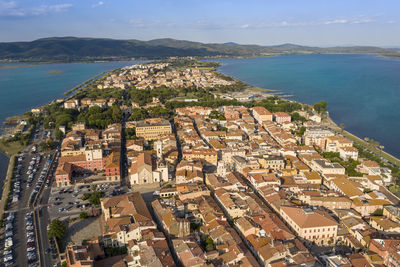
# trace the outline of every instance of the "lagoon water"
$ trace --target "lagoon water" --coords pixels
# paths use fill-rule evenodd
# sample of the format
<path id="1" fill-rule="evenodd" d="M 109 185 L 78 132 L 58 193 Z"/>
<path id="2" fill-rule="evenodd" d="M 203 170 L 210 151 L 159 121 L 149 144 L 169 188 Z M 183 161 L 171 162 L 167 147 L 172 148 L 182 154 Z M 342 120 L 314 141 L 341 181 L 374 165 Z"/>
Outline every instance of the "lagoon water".
<path id="1" fill-rule="evenodd" d="M 216 60 L 223 64 L 218 71 L 237 78 L 257 87 L 277 90 L 286 95 L 294 95 L 288 98 L 309 104 L 324 100 L 328 101 L 328 109 L 332 118 L 337 124 L 344 123 L 345 129 L 353 133 L 361 138 L 370 137 L 384 145 L 386 151 L 400 158 L 400 59 L 392 58 L 385 58 L 373 55 L 290 55 L 277 57 L 240 59 L 222 59 Z"/>
<path id="2" fill-rule="evenodd" d="M 127 62 L 81 63 L 65 64 L 47 64 L 16 68 L 0 69 L 0 124 L 9 116 L 20 115 L 28 111 L 32 108 L 46 104 L 55 99 L 63 97 L 65 92 L 85 81 L 105 71 L 137 63 L 137 61 L 131 61 Z M 22 64 L 0 64 L 0 66 L 20 65 Z M 51 73 L 51 71 L 59 71 L 62 73 Z"/>
<path id="3" fill-rule="evenodd" d="M 400 157 L 400 59 L 379 57 L 374 55 L 289 55 L 277 57 L 241 59 L 224 59 L 216 60 L 223 64 L 218 70 L 255 86 L 278 90 L 284 94 L 293 95 L 292 99 L 306 103 L 312 104 L 320 100 L 326 100 L 331 117 L 338 123 L 344 123 L 346 129 L 360 137 L 370 137 L 384 145 L 386 151 Z M 22 114 L 34 107 L 43 105 L 57 98 L 62 97 L 64 92 L 100 73 L 107 70 L 137 63 L 138 62 L 124 62 L 59 64 L 38 65 L 31 67 L 0 69 L 0 122 L 4 121 L 5 117 Z M 62 71 L 60 74 L 51 74 L 52 69 Z"/>
<path id="4" fill-rule="evenodd" d="M 9 116 L 20 115 L 28 111 L 32 108 L 44 105 L 58 98 L 64 97 L 64 93 L 83 82 L 103 72 L 117 68 L 138 63 L 140 61 L 130 61 L 126 62 L 85 63 L 63 64 L 49 64 L 12 68 L 0 68 L 0 124 Z M 2 188 L 3 181 L 7 171 L 8 157 L 4 154 L 0 153 L 0 191 Z M 0 66 L 22 65 L 21 64 L 0 64 Z M 57 70 L 61 72 L 53 74 L 49 72 Z"/>

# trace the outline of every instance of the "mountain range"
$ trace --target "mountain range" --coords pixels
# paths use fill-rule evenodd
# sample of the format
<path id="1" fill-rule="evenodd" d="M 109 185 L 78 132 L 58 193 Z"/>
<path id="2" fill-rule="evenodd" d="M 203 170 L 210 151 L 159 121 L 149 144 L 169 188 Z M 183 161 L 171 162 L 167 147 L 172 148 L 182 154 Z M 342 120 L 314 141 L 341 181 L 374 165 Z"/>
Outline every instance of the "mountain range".
<path id="1" fill-rule="evenodd" d="M 396 56 L 400 56 L 400 51 L 393 49 L 368 46 L 361 46 L 331 47 L 325 48 L 304 46 L 292 44 L 286 44 L 269 46 L 253 45 L 243 45 L 232 42 L 224 43 L 205 43 L 179 40 L 168 38 L 147 41 L 133 40 L 122 40 L 98 38 L 56 37 L 44 38 L 29 42 L 6 42 L 0 43 L 0 60 L 12 60 L 37 62 L 44 61 L 61 61 L 65 62 L 80 61 L 107 60 L 119 60 L 135 58 L 156 59 L 164 58 L 174 56 L 221 57 L 251 57 L 290 54 L 319 53 L 366 53 Z"/>

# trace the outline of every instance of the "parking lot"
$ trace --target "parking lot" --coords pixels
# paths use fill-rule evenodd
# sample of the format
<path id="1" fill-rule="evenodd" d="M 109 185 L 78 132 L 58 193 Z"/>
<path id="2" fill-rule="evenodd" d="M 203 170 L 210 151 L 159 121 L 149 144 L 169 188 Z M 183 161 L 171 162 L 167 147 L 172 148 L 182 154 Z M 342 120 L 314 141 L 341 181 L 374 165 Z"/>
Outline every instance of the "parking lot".
<path id="1" fill-rule="evenodd" d="M 90 210 L 93 206 L 89 199 L 83 200 L 84 195 L 90 194 L 94 192 L 94 190 L 104 192 L 104 197 L 114 196 L 120 194 L 127 192 L 127 188 L 121 187 L 119 183 L 103 183 L 105 184 L 91 185 L 77 185 L 69 187 L 63 188 L 52 188 L 50 194 L 49 203 L 53 203 L 48 207 L 49 214 L 51 219 L 52 220 L 57 218 L 62 220 L 67 219 L 79 217 L 82 212 L 86 212 Z"/>
<path id="2" fill-rule="evenodd" d="M 46 174 L 50 166 L 48 159 L 48 154 L 42 154 L 37 153 L 37 149 L 34 145 L 31 149 L 21 154 L 16 158 L 16 162 L 14 170 L 14 178 L 12 184 L 12 191 L 9 202 L 8 207 L 9 212 L 7 216 L 6 232 L 5 232 L 3 260 L 5 266 L 37 266 L 37 256 L 36 237 L 33 218 L 33 213 L 29 205 L 38 193 L 40 187 L 46 182 L 48 187 L 50 183 L 46 181 Z"/>
<path id="3" fill-rule="evenodd" d="M 51 135 L 51 132 L 44 132 L 42 128 L 38 127 L 34 132 L 31 140 L 34 144 L 29 146 L 16 157 L 15 166 L 13 173 L 13 179 L 11 185 L 11 194 L 8 202 L 8 206 L 4 221 L 5 231 L 4 235 L 1 240 L 2 262 L 5 266 L 29 266 L 31 267 L 38 266 L 38 255 L 39 249 L 37 246 L 39 240 L 35 227 L 37 223 L 37 218 L 35 222 L 34 211 L 31 204 L 39 192 L 41 187 L 45 187 L 49 188 L 51 185 L 51 175 L 47 176 L 48 172 L 52 173 L 51 159 L 49 153 L 40 153 L 37 143 Z M 51 251 L 47 246 L 47 254 Z"/>

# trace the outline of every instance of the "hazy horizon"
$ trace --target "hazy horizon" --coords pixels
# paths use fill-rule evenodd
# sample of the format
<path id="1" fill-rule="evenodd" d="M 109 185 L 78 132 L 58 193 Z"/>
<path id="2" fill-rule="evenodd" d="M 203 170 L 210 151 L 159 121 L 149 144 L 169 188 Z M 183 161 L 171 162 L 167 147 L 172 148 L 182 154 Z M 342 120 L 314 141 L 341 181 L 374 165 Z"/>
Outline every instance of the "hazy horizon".
<path id="1" fill-rule="evenodd" d="M 181 41 L 198 42 L 208 44 L 225 44 L 234 43 L 240 45 L 247 45 L 270 46 L 285 45 L 287 44 L 303 46 L 326 48 L 331 47 L 341 47 L 362 46 L 374 46 L 383 48 L 387 48 L 400 49 L 400 45 L 396 46 L 384 45 L 379 45 L 357 44 L 342 44 L 320 45 L 313 45 L 305 44 L 290 42 L 284 43 L 268 44 L 246 43 L 240 43 L 231 41 L 221 42 L 206 42 L 184 39 L 177 39 L 170 37 L 164 37 L 148 39 L 142 39 L 130 38 L 126 39 L 120 38 L 102 37 L 80 36 L 65 36 L 59 35 L 61 36 L 47 36 L 29 40 L 7 41 L 0 41 L 0 43 L 24 42 L 29 42 L 36 41 L 41 39 L 58 38 L 77 38 L 98 39 L 102 39 L 125 40 L 131 40 L 146 41 L 150 41 L 160 39 L 172 39 Z"/>
<path id="2" fill-rule="evenodd" d="M 190 0 L 186 1 L 172 0 L 151 0 L 147 1 L 125 0 L 88 0 L 84 1 L 74 0 L 0 0 L 0 42 L 27 41 L 56 36 L 66 36 L 100 38 L 149 40 L 153 39 L 168 38 L 206 43 L 220 43 L 233 42 L 241 44 L 276 45 L 287 43 L 318 47 L 337 46 L 361 46 L 400 47 L 400 22 L 398 16 L 400 12 L 400 1 L 390 0 L 375 1 L 371 0 L 358 0 L 348 1 L 344 0 L 328 1 L 310 0 L 300 1 L 284 0 L 279 2 L 267 0 L 231 1 L 225 0 L 213 1 Z"/>

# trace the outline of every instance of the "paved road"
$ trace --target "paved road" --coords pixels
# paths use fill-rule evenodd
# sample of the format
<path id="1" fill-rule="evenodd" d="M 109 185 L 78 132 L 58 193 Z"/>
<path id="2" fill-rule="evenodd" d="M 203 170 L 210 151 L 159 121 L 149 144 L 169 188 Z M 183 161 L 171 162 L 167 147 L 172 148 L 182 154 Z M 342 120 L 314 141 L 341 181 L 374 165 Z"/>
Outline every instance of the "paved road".
<path id="1" fill-rule="evenodd" d="M 48 202 L 50 194 L 51 188 L 51 182 L 49 187 L 45 187 L 43 183 L 42 187 L 42 191 L 39 191 L 39 194 L 35 204 L 35 208 L 37 223 L 37 238 L 39 247 L 38 248 L 38 253 L 40 253 L 40 264 L 45 267 L 49 266 L 53 266 L 53 259 L 50 253 L 46 253 L 46 250 L 50 248 L 50 244 L 49 239 L 47 233 L 47 226 L 49 225 L 50 221 L 48 210 Z M 51 160 L 51 163 L 47 173 L 45 181 L 50 177 L 54 177 L 55 165 L 53 161 L 54 156 L 54 152 L 49 155 L 49 160 Z"/>
<path id="2" fill-rule="evenodd" d="M 50 248 L 50 244 L 49 239 L 47 235 L 47 225 L 49 225 L 50 221 L 47 205 L 50 193 L 50 187 L 44 189 L 41 195 L 38 209 L 36 209 L 36 212 L 38 220 L 38 231 L 39 250 L 41 262 L 41 266 L 53 266 L 54 259 L 51 253 L 46 253 L 46 249 Z"/>
<path id="3" fill-rule="evenodd" d="M 29 206 L 29 202 L 30 196 L 32 192 L 37 181 L 44 164 L 45 160 L 42 159 L 37 169 L 39 169 L 34 176 L 34 180 L 32 186 L 28 186 L 27 181 L 28 176 L 26 173 L 28 169 L 29 163 L 34 155 L 30 154 L 27 154 L 22 162 L 21 181 L 21 195 L 19 200 L 17 203 L 13 203 L 10 207 L 11 210 L 15 210 L 16 214 L 14 238 L 15 264 L 15 266 L 27 266 L 27 245 L 25 217 L 27 213 L 33 211 Z"/>

